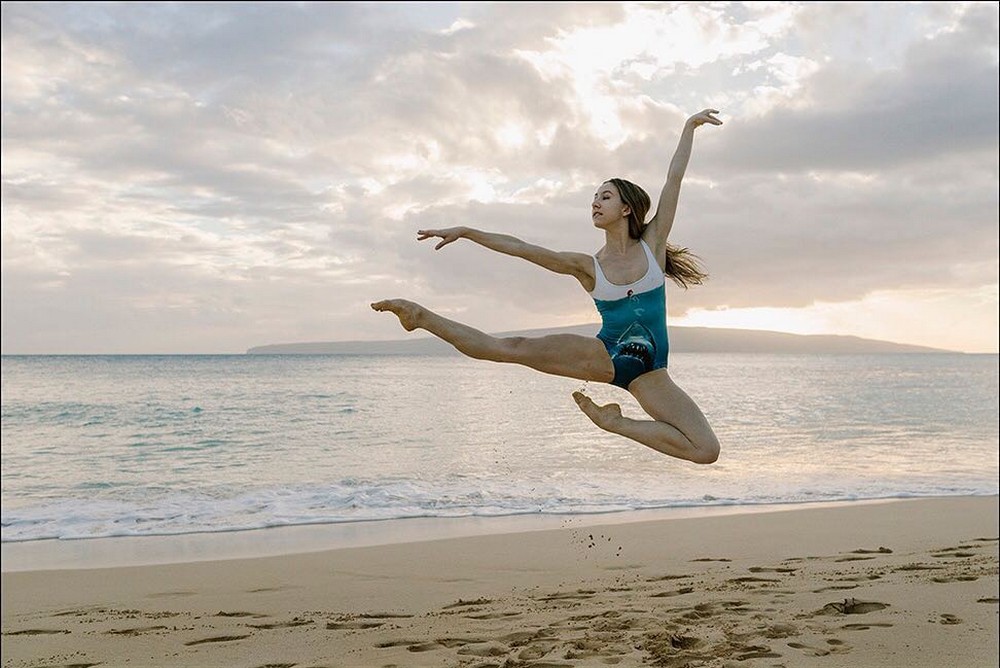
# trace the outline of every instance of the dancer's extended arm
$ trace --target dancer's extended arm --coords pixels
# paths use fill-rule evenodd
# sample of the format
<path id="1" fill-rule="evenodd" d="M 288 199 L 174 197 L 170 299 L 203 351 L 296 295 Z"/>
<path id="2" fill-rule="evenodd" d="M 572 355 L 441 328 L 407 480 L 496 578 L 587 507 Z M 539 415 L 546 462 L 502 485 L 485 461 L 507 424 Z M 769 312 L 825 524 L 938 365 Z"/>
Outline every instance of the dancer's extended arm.
<path id="1" fill-rule="evenodd" d="M 456 240 L 464 238 L 497 252 L 521 258 L 559 274 L 571 275 L 578 279 L 585 289 L 592 290 L 594 285 L 593 258 L 586 254 L 574 252 L 559 252 L 525 242 L 510 235 L 488 232 L 466 227 L 455 227 L 438 230 L 418 230 L 418 240 L 438 237 L 442 239 L 435 247 L 435 251 Z"/>
<path id="2" fill-rule="evenodd" d="M 681 183 L 690 159 L 695 129 L 704 124 L 720 125 L 723 123 L 712 115 L 720 112 L 713 109 L 706 109 L 688 118 L 685 124 L 669 167 L 666 182 L 661 192 L 656 211 L 642 237 L 658 252 L 664 248 L 673 224 L 679 197 Z"/>

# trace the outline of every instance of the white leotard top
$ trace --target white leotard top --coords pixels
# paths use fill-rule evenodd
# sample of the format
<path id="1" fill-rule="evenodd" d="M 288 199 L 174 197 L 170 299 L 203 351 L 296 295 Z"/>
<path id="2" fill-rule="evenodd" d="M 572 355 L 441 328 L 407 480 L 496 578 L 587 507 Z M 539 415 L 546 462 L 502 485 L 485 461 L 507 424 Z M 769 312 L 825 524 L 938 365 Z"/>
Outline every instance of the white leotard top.
<path id="1" fill-rule="evenodd" d="M 659 288 L 664 284 L 665 277 L 656 260 L 651 250 L 644 240 L 639 240 L 645 252 L 648 265 L 647 272 L 638 280 L 630 284 L 622 285 L 611 283 L 603 273 L 596 255 L 594 256 L 595 274 L 595 287 L 590 293 L 593 299 L 605 301 L 617 300 Z"/>

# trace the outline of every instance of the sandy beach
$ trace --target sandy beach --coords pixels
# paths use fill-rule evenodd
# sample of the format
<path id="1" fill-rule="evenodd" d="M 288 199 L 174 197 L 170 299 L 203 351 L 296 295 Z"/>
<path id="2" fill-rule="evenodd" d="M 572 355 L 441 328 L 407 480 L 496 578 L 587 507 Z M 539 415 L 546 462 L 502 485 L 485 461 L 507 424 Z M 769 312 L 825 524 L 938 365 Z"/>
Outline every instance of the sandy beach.
<path id="1" fill-rule="evenodd" d="M 53 666 L 377 666 L 719 666 L 974 668 L 998 665 L 998 497 L 957 497 L 849 504 L 717 516 L 631 521 L 614 518 L 592 526 L 570 519 L 558 528 L 273 556 L 125 567 L 3 572 L 3 667 Z"/>

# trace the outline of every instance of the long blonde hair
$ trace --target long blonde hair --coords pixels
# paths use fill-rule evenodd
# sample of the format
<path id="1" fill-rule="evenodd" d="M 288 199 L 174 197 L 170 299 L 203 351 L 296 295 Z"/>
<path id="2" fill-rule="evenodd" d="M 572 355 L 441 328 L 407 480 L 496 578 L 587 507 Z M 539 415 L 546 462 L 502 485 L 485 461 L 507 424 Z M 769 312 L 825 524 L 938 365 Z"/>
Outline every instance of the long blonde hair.
<path id="1" fill-rule="evenodd" d="M 701 264 L 701 259 L 686 248 L 673 245 L 668 242 L 666 246 L 664 273 L 679 286 L 685 288 L 703 283 L 708 277 Z M 628 220 L 630 237 L 639 240 L 648 225 L 644 222 L 651 205 L 650 197 L 640 186 L 619 177 L 606 180 L 618 189 L 621 199 L 630 209 Z"/>

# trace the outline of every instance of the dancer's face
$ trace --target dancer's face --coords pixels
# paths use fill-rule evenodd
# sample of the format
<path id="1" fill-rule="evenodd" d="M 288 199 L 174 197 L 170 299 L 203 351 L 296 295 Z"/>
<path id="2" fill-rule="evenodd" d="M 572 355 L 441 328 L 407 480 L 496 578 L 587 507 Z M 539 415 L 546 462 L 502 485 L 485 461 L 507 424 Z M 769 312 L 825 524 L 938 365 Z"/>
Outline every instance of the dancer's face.
<path id="1" fill-rule="evenodd" d="M 627 217 L 630 211 L 629 207 L 622 201 L 619 191 L 613 183 L 605 182 L 596 190 L 592 206 L 592 220 L 595 227 L 605 229 L 621 221 L 627 222 Z"/>

